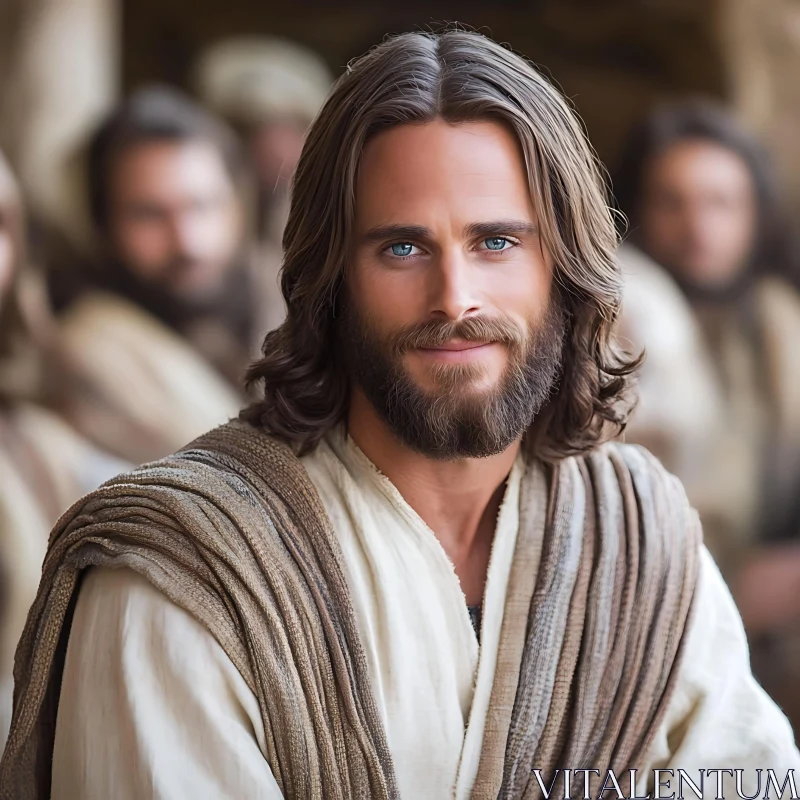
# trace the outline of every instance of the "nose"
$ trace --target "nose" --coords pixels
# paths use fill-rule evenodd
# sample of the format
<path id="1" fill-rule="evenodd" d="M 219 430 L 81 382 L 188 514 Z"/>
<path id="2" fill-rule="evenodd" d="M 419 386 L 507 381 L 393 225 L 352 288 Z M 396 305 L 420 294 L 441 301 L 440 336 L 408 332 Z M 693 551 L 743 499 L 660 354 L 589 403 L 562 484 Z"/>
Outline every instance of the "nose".
<path id="1" fill-rule="evenodd" d="M 471 265 L 463 250 L 454 250 L 450 252 L 442 252 L 435 267 L 431 271 L 431 313 L 433 317 L 457 321 L 479 312 L 482 306 L 481 294 L 475 267 Z"/>

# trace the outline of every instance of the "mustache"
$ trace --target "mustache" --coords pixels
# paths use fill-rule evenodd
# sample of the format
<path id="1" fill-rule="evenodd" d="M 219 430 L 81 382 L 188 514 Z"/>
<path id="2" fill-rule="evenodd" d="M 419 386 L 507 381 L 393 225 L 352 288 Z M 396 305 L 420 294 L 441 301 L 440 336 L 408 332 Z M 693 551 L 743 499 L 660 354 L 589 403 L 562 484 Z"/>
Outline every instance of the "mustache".
<path id="1" fill-rule="evenodd" d="M 487 343 L 501 343 L 522 348 L 527 344 L 527 332 L 511 319 L 504 316 L 484 316 L 466 317 L 460 321 L 444 320 L 431 320 L 406 326 L 392 334 L 387 343 L 395 355 L 400 355 L 412 349 L 438 347 L 455 338 L 470 342 Z"/>

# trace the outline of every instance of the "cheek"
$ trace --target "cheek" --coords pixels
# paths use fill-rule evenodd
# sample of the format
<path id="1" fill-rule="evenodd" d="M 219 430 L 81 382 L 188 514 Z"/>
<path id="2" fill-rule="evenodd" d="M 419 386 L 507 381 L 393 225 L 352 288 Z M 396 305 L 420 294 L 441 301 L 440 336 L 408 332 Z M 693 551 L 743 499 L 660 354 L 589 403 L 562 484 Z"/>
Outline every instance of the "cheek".
<path id="1" fill-rule="evenodd" d="M 141 271 L 152 273 L 158 272 L 158 267 L 171 253 L 170 237 L 165 225 L 158 222 L 144 222 L 128 221 L 120 224 L 114 237 L 118 250 L 123 258 Z"/>
<path id="2" fill-rule="evenodd" d="M 645 238 L 653 244 L 668 247 L 674 240 L 683 226 L 681 213 L 676 210 L 669 210 L 663 209 L 644 214 L 642 220 Z"/>
<path id="3" fill-rule="evenodd" d="M 728 228 L 732 237 L 738 240 L 741 246 L 749 249 L 754 243 L 757 233 L 757 222 L 753 214 L 747 210 L 736 215 L 734 219 L 729 223 Z"/>
<path id="4" fill-rule="evenodd" d="M 362 314 L 382 328 L 389 329 L 417 322 L 427 317 L 427 294 L 424 271 L 411 267 L 407 269 L 387 270 L 368 265 L 356 264 L 348 274 L 348 293 Z"/>
<path id="5" fill-rule="evenodd" d="M 234 209 L 224 208 L 213 212 L 212 218 L 208 220 L 208 247 L 216 255 L 227 258 L 236 249 L 243 234 L 242 223 L 240 216 Z"/>
<path id="6" fill-rule="evenodd" d="M 229 205 L 219 205 L 194 212 L 186 216 L 182 222 L 185 247 L 197 258 L 226 262 L 232 258 L 242 238 L 242 222 L 237 210 Z"/>
<path id="7" fill-rule="evenodd" d="M 750 224 L 750 220 L 740 215 L 726 219 L 724 225 L 719 225 L 713 235 L 707 237 L 709 251 L 714 248 L 715 259 L 721 267 L 731 271 L 739 268 L 745 263 L 751 255 L 756 243 L 756 233 L 755 226 Z"/>
<path id="8" fill-rule="evenodd" d="M 499 268 L 488 274 L 485 286 L 485 295 L 491 308 L 524 322 L 541 319 L 547 309 L 552 289 L 553 273 L 552 259 L 547 255 L 533 263 L 527 262 L 507 268 Z"/>

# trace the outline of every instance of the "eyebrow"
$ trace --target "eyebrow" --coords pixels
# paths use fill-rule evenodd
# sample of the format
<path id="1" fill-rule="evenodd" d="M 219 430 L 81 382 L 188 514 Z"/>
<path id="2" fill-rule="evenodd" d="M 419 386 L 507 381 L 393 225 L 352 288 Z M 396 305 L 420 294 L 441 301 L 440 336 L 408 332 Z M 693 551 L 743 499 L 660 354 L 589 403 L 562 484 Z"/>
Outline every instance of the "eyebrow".
<path id="1" fill-rule="evenodd" d="M 506 219 L 472 224 L 466 227 L 466 234 L 471 237 L 488 236 L 494 234 L 506 234 L 535 235 L 540 231 L 537 225 L 529 221 L 514 219 Z"/>
<path id="2" fill-rule="evenodd" d="M 364 235 L 363 240 L 365 243 L 385 241 L 391 239 L 417 239 L 415 240 L 430 238 L 431 233 L 429 229 L 423 226 L 408 224 L 402 224 L 394 225 L 390 224 L 376 227 L 371 229 Z"/>
<path id="3" fill-rule="evenodd" d="M 468 237 L 476 237 L 502 233 L 506 234 L 535 235 L 539 232 L 538 225 L 529 221 L 514 219 L 506 219 L 469 224 L 464 231 Z M 391 239 L 405 239 L 418 240 L 431 238 L 431 231 L 424 226 L 409 224 L 375 226 L 362 237 L 365 243 L 385 241 Z"/>

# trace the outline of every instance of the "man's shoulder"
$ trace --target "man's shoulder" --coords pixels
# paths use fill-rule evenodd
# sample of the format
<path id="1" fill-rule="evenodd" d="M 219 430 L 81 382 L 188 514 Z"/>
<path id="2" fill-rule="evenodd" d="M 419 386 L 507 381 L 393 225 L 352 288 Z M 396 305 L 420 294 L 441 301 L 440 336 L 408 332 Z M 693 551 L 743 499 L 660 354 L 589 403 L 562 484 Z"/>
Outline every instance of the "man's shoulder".
<path id="1" fill-rule="evenodd" d="M 87 569 L 81 581 L 78 601 L 83 615 L 94 625 L 101 624 L 109 632 L 111 628 L 120 628 L 119 633 L 129 630 L 132 623 L 149 628 L 159 628 L 165 633 L 173 626 L 188 627 L 198 630 L 206 630 L 190 613 L 176 603 L 150 580 L 145 572 L 125 566 L 95 566 Z"/>
<path id="2" fill-rule="evenodd" d="M 99 290 L 84 293 L 58 317 L 60 348 L 73 352 L 84 360 L 88 357 L 95 357 L 100 353 L 114 353 L 128 357 L 131 352 L 140 353 L 152 352 L 161 354 L 179 349 L 188 350 L 176 334 L 171 331 L 159 320 L 147 311 L 116 294 Z"/>
<path id="3" fill-rule="evenodd" d="M 84 296 L 60 318 L 58 336 L 58 355 L 66 355 L 70 370 L 66 390 L 70 400 L 75 402 L 80 388 L 91 396 L 99 395 L 106 402 L 113 403 L 113 413 L 150 425 L 160 418 L 175 420 L 176 430 L 194 433 L 237 412 L 241 404 L 239 393 L 183 339 L 146 311 L 112 294 L 96 292 Z M 174 444 L 176 436 L 170 430 L 165 438 Z"/>
<path id="4" fill-rule="evenodd" d="M 84 292 L 60 315 L 62 326 L 67 329 L 86 327 L 103 327 L 111 323 L 128 326 L 145 326 L 158 328 L 162 325 L 148 312 L 118 294 L 98 289 Z"/>
<path id="5" fill-rule="evenodd" d="M 264 488 L 280 493 L 291 489 L 300 493 L 307 487 L 308 478 L 303 464 L 288 445 L 278 438 L 244 421 L 234 418 L 207 431 L 165 457 L 138 466 L 111 479 L 86 497 L 83 501 L 100 500 L 107 496 L 119 505 L 119 497 L 125 486 L 140 485 L 145 493 L 166 489 L 175 494 L 187 493 L 195 495 L 196 504 L 202 501 L 222 507 L 242 501 L 252 509 L 254 495 Z M 251 486 L 249 492 L 244 489 L 245 485 Z"/>
<path id="6" fill-rule="evenodd" d="M 639 480 L 652 482 L 663 481 L 680 484 L 679 480 L 665 468 L 661 461 L 645 447 L 641 445 L 618 440 L 613 440 L 602 443 L 578 458 L 588 465 L 605 463 L 615 465 L 619 469 L 624 466 L 628 471 L 635 474 Z"/>
<path id="7" fill-rule="evenodd" d="M 59 316 L 59 334 L 61 347 L 72 351 L 78 356 L 87 353 L 94 357 L 101 353 L 116 357 L 126 357 L 131 364 L 131 357 L 151 365 L 165 364 L 169 370 L 179 364 L 204 364 L 203 360 L 183 338 L 150 312 L 118 294 L 102 290 L 95 290 L 84 294 Z M 204 370 L 211 372 L 211 367 L 204 366 Z M 178 368 L 185 371 L 186 365 Z"/>
<path id="8" fill-rule="evenodd" d="M 610 441 L 599 446 L 588 453 L 576 458 L 587 480 L 591 483 L 592 491 L 600 504 L 604 503 L 611 495 L 627 497 L 635 502 L 640 515 L 649 517 L 656 524 L 651 526 L 662 531 L 675 526 L 688 528 L 699 527 L 697 512 L 691 507 L 681 481 L 666 469 L 660 461 L 643 446 L 619 441 Z"/>
<path id="9" fill-rule="evenodd" d="M 774 328 L 777 335 L 787 336 L 794 340 L 800 333 L 800 293 L 791 283 L 777 276 L 770 276 L 761 280 L 757 285 L 756 296 L 760 318 L 765 325 Z"/>
<path id="10" fill-rule="evenodd" d="M 141 572 L 124 566 L 112 568 L 99 566 L 88 569 L 82 580 L 76 604 L 70 636 L 71 644 L 78 647 L 90 665 L 100 662 L 128 665 L 136 668 L 140 678 L 142 670 L 162 671 L 166 668 L 175 675 L 180 675 L 192 662 L 203 664 L 208 679 L 208 671 L 221 669 L 240 683 L 236 669 L 209 627 L 198 617 Z"/>
<path id="11" fill-rule="evenodd" d="M 122 622 L 132 611 L 137 619 L 146 616 L 158 616 L 166 606 L 178 608 L 140 572 L 128 567 L 90 567 L 86 572 L 81 582 L 80 597 L 83 604 L 90 607 L 93 615 L 99 615 Z"/>

